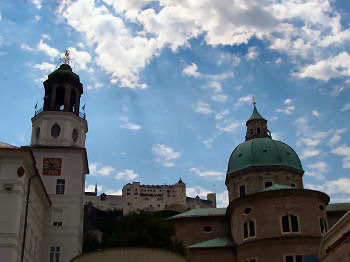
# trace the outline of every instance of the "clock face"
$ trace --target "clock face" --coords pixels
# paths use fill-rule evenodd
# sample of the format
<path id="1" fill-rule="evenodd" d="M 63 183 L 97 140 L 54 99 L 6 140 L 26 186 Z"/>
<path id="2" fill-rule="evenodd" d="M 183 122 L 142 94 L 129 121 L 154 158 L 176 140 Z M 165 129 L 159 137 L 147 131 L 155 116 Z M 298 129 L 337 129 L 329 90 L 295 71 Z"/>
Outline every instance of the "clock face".
<path id="1" fill-rule="evenodd" d="M 43 175 L 54 176 L 61 176 L 61 170 L 62 162 L 62 158 L 44 158 L 43 161 L 43 168 L 42 173 Z"/>

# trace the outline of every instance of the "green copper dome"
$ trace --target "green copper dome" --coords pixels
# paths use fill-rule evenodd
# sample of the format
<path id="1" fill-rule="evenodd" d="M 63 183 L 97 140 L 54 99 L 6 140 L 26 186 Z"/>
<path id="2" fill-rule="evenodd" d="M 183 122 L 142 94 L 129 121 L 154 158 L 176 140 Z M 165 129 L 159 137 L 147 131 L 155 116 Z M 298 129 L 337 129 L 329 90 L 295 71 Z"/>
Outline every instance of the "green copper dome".
<path id="1" fill-rule="evenodd" d="M 263 138 L 255 138 L 242 143 L 235 148 L 231 155 L 229 160 L 227 174 L 230 174 L 235 172 L 249 167 L 272 166 L 283 166 L 295 169 L 304 172 L 299 158 L 295 151 L 291 147 L 284 143 L 276 140 L 274 140 L 269 137 L 265 137 Z"/>
<path id="2" fill-rule="evenodd" d="M 67 64 L 62 64 L 60 67 L 53 72 L 48 75 L 48 78 L 52 78 L 56 76 L 69 76 L 74 78 L 78 80 L 79 80 L 79 76 L 73 72 L 71 66 Z"/>

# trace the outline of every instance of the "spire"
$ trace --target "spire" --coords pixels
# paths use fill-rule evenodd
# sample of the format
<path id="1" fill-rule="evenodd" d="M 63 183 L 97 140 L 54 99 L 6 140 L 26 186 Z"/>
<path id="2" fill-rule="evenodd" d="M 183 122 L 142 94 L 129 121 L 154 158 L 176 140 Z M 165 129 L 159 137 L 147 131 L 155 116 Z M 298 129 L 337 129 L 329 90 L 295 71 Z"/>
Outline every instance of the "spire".
<path id="1" fill-rule="evenodd" d="M 255 97 L 253 97 L 253 104 L 254 108 L 252 113 L 250 117 L 247 121 L 246 124 L 247 128 L 246 137 L 246 141 L 255 138 L 271 137 L 270 133 L 267 128 L 267 120 L 262 117 L 258 111 L 256 107 L 256 104 Z"/>

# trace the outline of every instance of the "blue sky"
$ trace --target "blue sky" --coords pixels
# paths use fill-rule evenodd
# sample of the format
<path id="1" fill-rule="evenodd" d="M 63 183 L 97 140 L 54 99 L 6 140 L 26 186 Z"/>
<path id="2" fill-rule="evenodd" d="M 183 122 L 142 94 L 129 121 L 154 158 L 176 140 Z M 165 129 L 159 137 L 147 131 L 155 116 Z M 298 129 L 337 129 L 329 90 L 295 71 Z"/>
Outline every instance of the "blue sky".
<path id="1" fill-rule="evenodd" d="M 81 105 L 85 104 L 89 129 L 86 143 L 91 174 L 87 178 L 86 188 L 90 189 L 98 182 L 100 192 L 117 193 L 125 183 L 138 180 L 143 184 L 173 184 L 181 177 L 187 185 L 189 195 L 204 196 L 215 188 L 220 206 L 227 206 L 227 194 L 224 182 L 228 159 L 233 149 L 245 139 L 245 123 L 252 111 L 252 96 L 256 97 L 258 110 L 267 120 L 274 139 L 281 140 L 293 147 L 299 155 L 305 170 L 304 183 L 306 188 L 318 189 L 330 194 L 333 202 L 350 201 L 350 100 L 350 6 L 346 0 L 336 1 L 314 0 L 257 1 L 232 0 L 212 1 L 178 0 L 145 1 L 133 0 L 78 0 L 72 1 L 14 0 L 0 2 L 0 80 L 1 96 L 0 117 L 2 124 L 0 140 L 14 145 L 26 145 L 30 144 L 31 122 L 35 103 L 42 105 L 44 79 L 59 65 L 59 59 L 67 48 L 71 51 L 71 66 L 80 76 L 84 89 Z"/>

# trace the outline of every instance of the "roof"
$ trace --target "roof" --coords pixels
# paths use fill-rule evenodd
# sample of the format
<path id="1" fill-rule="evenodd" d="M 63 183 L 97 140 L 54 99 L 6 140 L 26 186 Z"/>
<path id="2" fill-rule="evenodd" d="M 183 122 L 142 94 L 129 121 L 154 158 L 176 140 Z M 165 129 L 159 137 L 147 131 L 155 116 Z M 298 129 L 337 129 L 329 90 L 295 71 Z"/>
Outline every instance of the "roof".
<path id="1" fill-rule="evenodd" d="M 291 189 L 297 189 L 294 187 L 288 186 L 279 184 L 275 184 L 271 186 L 258 191 L 258 192 L 262 192 L 276 190 Z"/>
<path id="2" fill-rule="evenodd" d="M 326 206 L 326 210 L 327 212 L 336 211 L 346 211 L 350 210 L 350 203 L 331 203 L 333 204 L 329 204 Z"/>
<path id="3" fill-rule="evenodd" d="M 265 120 L 260 114 L 257 109 L 255 105 L 254 104 L 254 108 L 252 114 L 249 119 L 248 121 L 255 119 L 261 119 Z"/>
<path id="4" fill-rule="evenodd" d="M 235 172 L 249 167 L 266 166 L 283 166 L 292 168 L 303 172 L 303 170 L 300 159 L 296 153 L 291 147 L 284 143 L 280 141 L 274 140 L 269 137 L 265 137 L 261 138 L 255 138 L 244 142 L 237 146 L 233 151 L 228 164 L 227 175 Z"/>
<path id="5" fill-rule="evenodd" d="M 207 248 L 226 247 L 234 247 L 235 245 L 233 241 L 231 236 L 227 235 L 227 236 L 220 237 L 213 239 L 201 242 L 190 246 L 189 248 Z"/>
<path id="6" fill-rule="evenodd" d="M 226 208 L 201 208 L 199 209 L 192 209 L 179 214 L 168 218 L 169 220 L 172 219 L 184 218 L 195 217 L 202 217 L 221 216 L 225 216 L 226 212 Z"/>
<path id="7" fill-rule="evenodd" d="M 17 149 L 19 148 L 13 145 L 8 144 L 0 141 L 0 148 L 13 149 Z"/>
<path id="8" fill-rule="evenodd" d="M 79 81 L 79 76 L 73 72 L 71 67 L 67 64 L 62 64 L 60 67 L 53 72 L 48 75 L 48 78 L 50 78 L 56 75 L 62 75 L 66 74 L 78 79 Z"/>

